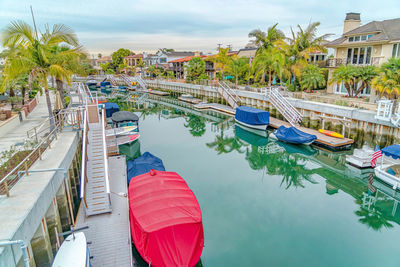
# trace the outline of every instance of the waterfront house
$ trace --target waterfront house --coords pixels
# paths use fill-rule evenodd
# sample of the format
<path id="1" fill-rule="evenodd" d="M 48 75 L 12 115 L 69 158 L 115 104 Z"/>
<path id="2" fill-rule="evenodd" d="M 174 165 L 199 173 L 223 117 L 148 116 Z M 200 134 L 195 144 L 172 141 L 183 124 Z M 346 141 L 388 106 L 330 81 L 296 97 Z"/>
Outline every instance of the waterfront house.
<path id="1" fill-rule="evenodd" d="M 179 79 L 186 79 L 187 74 L 186 67 L 191 59 L 197 57 L 203 58 L 207 57 L 204 55 L 200 55 L 200 53 L 199 52 L 195 52 L 195 55 L 173 60 L 168 62 L 169 64 L 169 69 L 173 71 L 176 78 Z"/>
<path id="2" fill-rule="evenodd" d="M 135 54 L 131 53 L 131 54 L 123 59 L 125 64 L 130 67 L 136 67 L 139 63 L 139 62 L 143 60 L 145 56 L 145 53 L 141 54 Z"/>
<path id="3" fill-rule="evenodd" d="M 195 54 L 194 52 L 182 51 L 174 51 L 168 52 L 163 49 L 161 49 L 153 56 L 149 57 L 145 60 L 148 66 L 155 65 L 160 67 L 169 68 L 169 66 L 168 62 L 182 58 L 192 56 L 196 55 Z"/>
<path id="4" fill-rule="evenodd" d="M 335 50 L 334 57 L 328 59 L 326 65 L 329 70 L 329 80 L 334 70 L 341 65 L 351 64 L 358 66 L 363 66 L 368 65 L 379 66 L 390 58 L 400 56 L 400 18 L 378 21 L 372 21 L 366 24 L 361 25 L 360 13 L 347 13 L 344 23 L 342 36 L 324 45 Z M 327 88 L 327 93 L 348 94 L 343 85 L 331 84 Z M 360 94 L 364 96 L 370 96 L 371 101 L 375 101 L 376 91 L 372 88 L 367 88 Z"/>

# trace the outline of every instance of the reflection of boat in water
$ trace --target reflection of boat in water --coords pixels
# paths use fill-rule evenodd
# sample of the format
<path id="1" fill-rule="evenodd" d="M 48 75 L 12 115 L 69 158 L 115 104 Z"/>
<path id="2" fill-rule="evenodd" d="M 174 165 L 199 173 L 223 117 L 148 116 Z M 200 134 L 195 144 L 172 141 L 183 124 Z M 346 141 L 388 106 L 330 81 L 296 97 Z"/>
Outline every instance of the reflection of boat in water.
<path id="1" fill-rule="evenodd" d="M 235 130 L 236 128 L 236 127 L 240 127 L 242 129 L 247 132 L 250 132 L 254 134 L 264 138 L 268 138 L 268 132 L 263 130 L 260 130 L 248 127 L 240 123 L 236 122 L 235 125 Z"/>
<path id="2" fill-rule="evenodd" d="M 360 149 L 354 149 L 353 155 L 346 155 L 346 162 L 347 162 L 352 165 L 359 168 L 366 168 L 371 167 L 371 163 L 372 155 L 375 151 L 373 149 L 367 146 L 364 146 Z"/>
<path id="3" fill-rule="evenodd" d="M 235 133 L 237 137 L 249 144 L 257 147 L 264 146 L 268 144 L 268 139 L 266 136 L 264 137 L 253 132 L 258 131 L 256 130 L 250 131 L 246 130 L 249 128 L 243 126 L 239 124 L 235 124 Z M 259 133 L 260 131 L 258 130 Z"/>
<path id="4" fill-rule="evenodd" d="M 244 125 L 250 128 L 252 128 L 260 130 L 266 130 L 269 124 L 269 112 L 262 110 L 250 107 L 245 106 L 241 106 L 237 108 L 236 109 L 235 120 L 239 123 Z"/>
<path id="5" fill-rule="evenodd" d="M 302 131 L 292 126 L 293 127 L 286 127 L 282 125 L 276 130 L 270 134 L 270 138 L 276 139 L 280 141 L 292 144 L 301 145 L 309 145 L 314 142 L 317 138 L 315 135 L 309 134 Z"/>
<path id="6" fill-rule="evenodd" d="M 309 146 L 300 146 L 288 143 L 277 141 L 276 143 L 280 146 L 284 148 L 288 154 L 301 154 L 307 156 L 311 156 L 315 154 L 316 152 L 317 151 L 313 148 Z"/>

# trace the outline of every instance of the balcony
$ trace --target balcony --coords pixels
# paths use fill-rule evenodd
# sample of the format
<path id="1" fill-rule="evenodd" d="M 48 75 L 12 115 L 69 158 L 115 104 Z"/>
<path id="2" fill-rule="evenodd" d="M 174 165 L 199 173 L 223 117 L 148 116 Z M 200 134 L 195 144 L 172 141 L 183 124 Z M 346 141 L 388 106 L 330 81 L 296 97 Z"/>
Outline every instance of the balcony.
<path id="1" fill-rule="evenodd" d="M 356 64 L 352 63 L 350 59 L 342 58 L 331 58 L 327 59 L 325 67 L 330 68 L 335 68 L 340 66 L 341 65 L 347 65 L 349 64 L 357 66 L 365 66 L 370 65 L 375 66 L 379 66 L 381 62 L 382 58 L 383 57 L 372 57 L 369 63 Z"/>

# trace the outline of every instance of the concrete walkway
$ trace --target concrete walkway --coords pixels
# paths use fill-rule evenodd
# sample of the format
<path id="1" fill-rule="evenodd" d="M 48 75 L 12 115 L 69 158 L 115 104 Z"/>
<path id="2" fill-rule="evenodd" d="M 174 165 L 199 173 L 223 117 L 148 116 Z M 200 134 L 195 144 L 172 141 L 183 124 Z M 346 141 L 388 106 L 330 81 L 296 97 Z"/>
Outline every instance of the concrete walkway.
<path id="1" fill-rule="evenodd" d="M 34 110 L 27 115 L 26 119 L 12 129 L 6 132 L 0 132 L 0 153 L 8 150 L 14 145 L 18 146 L 22 146 L 27 138 L 27 131 L 41 124 L 48 116 L 48 112 L 45 94 L 38 97 L 38 103 Z M 52 104 L 54 103 L 55 94 L 50 90 L 50 96 Z"/>

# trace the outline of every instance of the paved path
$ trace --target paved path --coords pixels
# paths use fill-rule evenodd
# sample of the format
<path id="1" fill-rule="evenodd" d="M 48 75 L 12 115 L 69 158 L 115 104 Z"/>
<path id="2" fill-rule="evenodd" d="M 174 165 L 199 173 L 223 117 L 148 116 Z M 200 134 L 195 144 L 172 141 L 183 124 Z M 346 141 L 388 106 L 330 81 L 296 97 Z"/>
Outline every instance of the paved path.
<path id="1" fill-rule="evenodd" d="M 12 145 L 16 145 L 21 144 L 27 139 L 27 131 L 41 124 L 48 116 L 47 104 L 44 92 L 43 95 L 38 97 L 39 103 L 32 112 L 28 114 L 28 115 L 24 121 L 13 129 L 4 134 L 0 134 L 0 153 L 9 150 Z M 51 102 L 54 103 L 55 95 L 50 91 Z"/>

